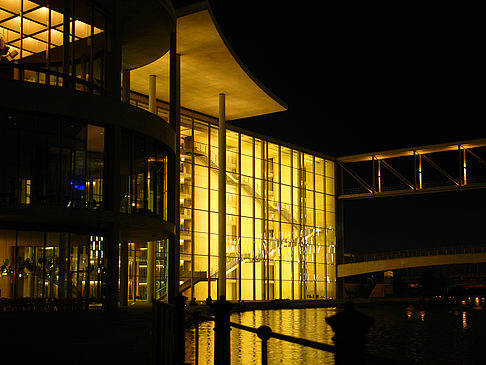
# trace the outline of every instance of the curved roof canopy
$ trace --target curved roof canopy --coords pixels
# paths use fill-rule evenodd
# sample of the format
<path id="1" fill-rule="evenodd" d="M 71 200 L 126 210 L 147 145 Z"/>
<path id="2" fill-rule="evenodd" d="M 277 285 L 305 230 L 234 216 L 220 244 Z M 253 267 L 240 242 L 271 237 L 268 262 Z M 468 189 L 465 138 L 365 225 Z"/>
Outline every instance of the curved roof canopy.
<path id="1" fill-rule="evenodd" d="M 118 0 L 120 5 L 122 15 L 122 68 L 130 69 L 143 66 L 157 59 L 167 52 L 169 48 L 170 31 L 174 27 L 176 20 L 175 10 L 169 0 L 147 0 L 134 2 L 133 0 Z"/>
<path id="2" fill-rule="evenodd" d="M 203 3 L 196 11 L 177 17 L 177 51 L 180 55 L 181 83 L 181 106 L 207 115 L 217 117 L 219 113 L 219 93 L 226 93 L 226 120 L 231 120 L 278 112 L 286 110 L 286 105 L 269 91 L 248 72 L 228 45 L 223 37 L 207 3 Z M 131 71 L 131 90 L 148 95 L 149 74 L 157 76 L 156 89 L 157 100 L 169 101 L 169 57 L 168 53 L 152 63 Z"/>

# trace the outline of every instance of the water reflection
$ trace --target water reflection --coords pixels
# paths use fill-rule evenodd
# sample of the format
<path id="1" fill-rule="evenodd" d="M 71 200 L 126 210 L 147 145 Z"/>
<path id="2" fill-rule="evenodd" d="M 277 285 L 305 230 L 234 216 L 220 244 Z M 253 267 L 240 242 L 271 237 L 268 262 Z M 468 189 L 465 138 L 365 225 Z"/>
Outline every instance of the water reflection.
<path id="1" fill-rule="evenodd" d="M 407 319 L 411 320 L 413 319 L 417 319 L 422 322 L 426 321 L 425 320 L 426 312 L 421 308 L 423 307 L 416 307 L 412 305 L 410 305 L 405 308 L 405 313 L 407 317 Z"/>
<path id="2" fill-rule="evenodd" d="M 484 355 L 480 344 L 486 342 L 486 311 L 482 307 L 480 297 L 480 305 L 466 308 L 460 305 L 438 305 L 434 306 L 404 305 L 357 306 L 358 310 L 376 319 L 368 334 L 367 352 L 393 359 L 399 359 L 408 363 L 418 363 L 422 364 L 435 363 L 470 364 L 483 363 Z M 231 315 L 231 320 L 255 328 L 265 324 L 271 327 L 273 331 L 294 336 L 331 344 L 334 333 L 324 319 L 336 313 L 336 308 L 308 309 L 254 311 Z M 326 352 L 307 348 L 273 339 L 268 341 L 269 355 L 269 364 L 334 364 L 334 356 Z M 256 335 L 237 329 L 231 329 L 232 364 L 261 364 L 261 341 Z M 213 323 L 200 324 L 199 349 L 199 365 L 214 364 Z M 195 348 L 194 328 L 187 333 L 186 362 L 195 364 Z M 474 304 L 476 298 L 471 298 Z"/>
<path id="3" fill-rule="evenodd" d="M 262 311 L 252 311 L 231 315 L 231 321 L 256 328 L 264 324 L 269 326 L 275 332 L 326 343 L 332 344 L 333 331 L 325 322 L 326 317 L 336 313 L 336 308 L 320 308 L 318 309 L 297 309 Z M 303 363 L 312 364 L 334 364 L 334 355 L 323 351 L 308 348 L 274 339 L 270 339 L 268 343 L 268 358 L 270 364 L 299 364 Z M 255 334 L 234 328 L 231 331 L 231 339 L 232 353 L 231 364 L 261 364 L 261 341 Z M 213 364 L 213 338 L 214 334 L 212 322 L 200 324 L 199 333 L 199 359 L 198 364 Z M 191 329 L 185 338 L 190 347 L 186 346 L 186 361 L 195 365 L 195 352 L 194 329 Z"/>

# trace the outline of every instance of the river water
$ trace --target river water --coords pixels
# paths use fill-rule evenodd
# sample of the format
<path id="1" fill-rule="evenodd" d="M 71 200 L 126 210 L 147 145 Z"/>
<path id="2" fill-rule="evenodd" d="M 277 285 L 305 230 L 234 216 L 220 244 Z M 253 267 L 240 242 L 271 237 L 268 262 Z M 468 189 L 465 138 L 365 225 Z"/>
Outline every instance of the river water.
<path id="1" fill-rule="evenodd" d="M 480 298 L 474 305 L 421 305 L 380 304 L 356 306 L 358 310 L 376 319 L 368 334 L 367 352 L 391 359 L 413 364 L 486 364 L 486 308 Z M 333 332 L 324 319 L 338 312 L 338 308 L 325 308 L 268 310 L 244 312 L 231 315 L 231 321 L 257 328 L 262 325 L 267 325 L 275 332 L 325 343 L 332 344 Z M 268 343 L 268 352 L 269 364 L 334 364 L 334 355 L 326 352 L 288 343 L 275 339 L 270 339 Z M 233 328 L 231 332 L 232 359 L 230 364 L 261 364 L 261 341 L 255 334 Z M 198 365 L 213 364 L 214 345 L 213 340 L 213 322 L 200 324 L 199 334 Z M 187 333 L 186 359 L 188 363 L 195 364 L 195 346 L 194 329 Z"/>

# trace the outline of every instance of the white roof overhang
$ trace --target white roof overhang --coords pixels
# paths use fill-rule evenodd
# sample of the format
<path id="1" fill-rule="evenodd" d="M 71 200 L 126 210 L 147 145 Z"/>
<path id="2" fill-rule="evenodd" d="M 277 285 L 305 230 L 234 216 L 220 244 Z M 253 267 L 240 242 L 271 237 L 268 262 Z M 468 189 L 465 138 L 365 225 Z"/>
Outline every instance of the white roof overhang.
<path id="1" fill-rule="evenodd" d="M 219 114 L 219 94 L 223 92 L 226 96 L 226 120 L 232 120 L 285 111 L 287 106 L 260 83 L 242 64 L 223 37 L 207 3 L 193 12 L 177 17 L 177 51 L 180 56 L 181 88 L 181 106 L 216 118 Z M 132 70 L 130 76 L 131 90 L 148 95 L 149 75 L 156 75 L 156 96 L 158 100 L 169 101 L 169 53 L 165 55 L 148 65 Z"/>

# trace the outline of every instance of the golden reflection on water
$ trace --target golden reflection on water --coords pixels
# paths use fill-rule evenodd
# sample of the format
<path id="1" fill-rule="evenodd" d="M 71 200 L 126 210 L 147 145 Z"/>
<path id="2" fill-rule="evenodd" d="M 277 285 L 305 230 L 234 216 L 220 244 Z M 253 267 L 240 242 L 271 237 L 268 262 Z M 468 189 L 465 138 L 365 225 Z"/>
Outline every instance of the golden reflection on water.
<path id="1" fill-rule="evenodd" d="M 405 309 L 405 313 L 407 317 L 407 319 L 413 319 L 413 317 L 417 317 L 420 321 L 424 322 L 425 320 L 426 312 L 422 309 L 417 309 L 412 305 L 411 305 L 406 308 Z"/>
<path id="2" fill-rule="evenodd" d="M 289 309 L 274 311 L 254 311 L 232 314 L 231 321 L 256 328 L 262 325 L 267 325 L 275 332 L 329 344 L 333 344 L 332 338 L 334 333 L 325 321 L 325 318 L 336 313 L 336 308 L 311 308 L 307 309 Z M 334 355 L 323 351 L 309 348 L 271 338 L 268 343 L 268 359 L 270 364 L 334 364 Z M 231 364 L 261 364 L 261 341 L 256 334 L 238 329 L 232 328 L 231 333 Z M 214 322 L 201 323 L 199 329 L 198 354 L 198 365 L 204 365 L 213 364 L 214 348 Z M 186 334 L 186 363 L 195 364 L 196 343 L 194 328 Z"/>

